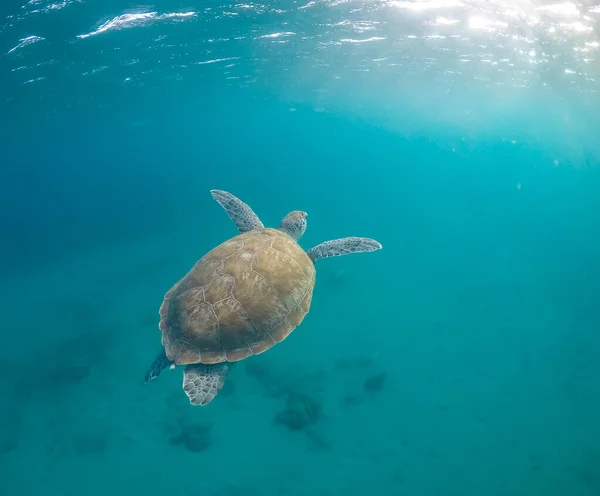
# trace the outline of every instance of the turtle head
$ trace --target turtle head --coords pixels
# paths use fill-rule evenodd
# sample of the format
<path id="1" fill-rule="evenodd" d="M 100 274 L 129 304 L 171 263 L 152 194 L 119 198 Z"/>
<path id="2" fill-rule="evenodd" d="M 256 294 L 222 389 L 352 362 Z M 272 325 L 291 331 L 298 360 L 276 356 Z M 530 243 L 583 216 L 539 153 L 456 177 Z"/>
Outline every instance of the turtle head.
<path id="1" fill-rule="evenodd" d="M 296 241 L 298 241 L 304 233 L 306 229 L 307 225 L 307 213 L 302 211 L 292 211 L 284 218 L 279 226 L 279 230 L 283 231 L 291 237 Z"/>

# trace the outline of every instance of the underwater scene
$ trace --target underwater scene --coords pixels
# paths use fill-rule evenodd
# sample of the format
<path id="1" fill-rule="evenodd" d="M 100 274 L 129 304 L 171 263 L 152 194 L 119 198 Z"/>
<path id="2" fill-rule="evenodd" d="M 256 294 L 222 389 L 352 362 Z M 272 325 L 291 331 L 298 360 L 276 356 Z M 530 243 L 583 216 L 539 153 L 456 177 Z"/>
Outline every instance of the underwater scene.
<path id="1" fill-rule="evenodd" d="M 0 496 L 198 495 L 207 496 L 599 496 L 600 484 L 600 1 L 488 0 L 314 0 L 248 1 L 3 0 L 0 5 L 0 296 L 3 320 L 0 353 Z"/>

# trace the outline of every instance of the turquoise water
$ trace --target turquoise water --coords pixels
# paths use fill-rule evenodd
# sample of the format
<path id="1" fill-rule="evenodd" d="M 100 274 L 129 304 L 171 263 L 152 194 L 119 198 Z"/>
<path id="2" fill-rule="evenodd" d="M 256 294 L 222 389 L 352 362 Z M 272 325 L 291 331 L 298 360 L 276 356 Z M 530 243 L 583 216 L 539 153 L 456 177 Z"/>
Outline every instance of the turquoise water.
<path id="1" fill-rule="evenodd" d="M 599 296 L 598 221 L 600 211 L 598 63 L 600 7 L 590 3 L 403 1 L 339 1 L 244 3 L 158 1 L 150 5 L 95 0 L 33 1 L 0 5 L 0 198 L 3 340 L 0 352 L 0 494 L 57 496 L 120 494 L 225 495 L 588 496 L 600 494 Z M 160 344 L 157 313 L 165 293 L 209 250 L 238 232 L 209 192 L 211 188 L 227 190 L 249 203 L 265 224 L 274 228 L 291 209 L 308 211 L 308 228 L 300 243 L 304 249 L 341 236 L 369 236 L 383 243 L 383 251 L 319 260 L 312 308 L 302 324 L 282 343 L 233 367 L 219 396 L 206 407 L 192 407 L 181 389 L 181 369 L 167 370 L 154 383 L 142 383 Z"/>

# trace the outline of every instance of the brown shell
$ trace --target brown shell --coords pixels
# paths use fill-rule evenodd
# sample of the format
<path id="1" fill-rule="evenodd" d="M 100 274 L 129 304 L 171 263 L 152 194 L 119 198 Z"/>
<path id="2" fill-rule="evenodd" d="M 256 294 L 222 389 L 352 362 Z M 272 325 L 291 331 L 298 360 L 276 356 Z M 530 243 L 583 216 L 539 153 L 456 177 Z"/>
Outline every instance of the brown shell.
<path id="1" fill-rule="evenodd" d="M 314 264 L 303 249 L 288 235 L 275 229 L 266 228 L 250 231 L 236 236 L 216 247 L 199 260 L 189 273 L 166 294 L 160 309 L 162 340 L 168 358 L 177 364 L 234 362 L 263 352 L 284 339 L 300 324 L 309 310 L 315 281 Z"/>

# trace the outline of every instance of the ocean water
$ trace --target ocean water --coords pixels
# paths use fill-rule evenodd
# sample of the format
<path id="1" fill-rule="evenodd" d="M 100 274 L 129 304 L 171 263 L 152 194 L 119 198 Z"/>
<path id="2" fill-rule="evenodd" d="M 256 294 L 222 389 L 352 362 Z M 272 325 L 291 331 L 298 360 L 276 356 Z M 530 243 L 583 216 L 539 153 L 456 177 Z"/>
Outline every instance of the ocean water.
<path id="1" fill-rule="evenodd" d="M 4 0 L 0 6 L 0 291 L 3 321 L 0 354 L 0 495 L 91 496 L 108 494 L 191 495 L 597 496 L 600 492 L 600 338 L 600 263 L 598 258 L 600 205 L 600 4 L 596 2 L 543 2 L 539 0 L 340 0 L 241 2 L 155 0 L 151 5 L 112 0 Z M 221 392 L 207 407 L 192 407 L 181 388 L 182 369 L 168 370 L 148 385 L 143 376 L 161 346 L 157 314 L 165 293 L 209 250 L 238 233 L 235 226 L 210 195 L 210 189 L 226 189 L 250 205 L 266 225 L 275 227 L 291 209 L 308 211 L 308 228 L 300 243 L 305 250 L 325 240 L 348 236 L 370 236 L 383 243 L 382 251 L 319 260 L 312 307 L 301 325 L 282 343 L 233 367 Z"/>

